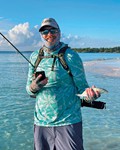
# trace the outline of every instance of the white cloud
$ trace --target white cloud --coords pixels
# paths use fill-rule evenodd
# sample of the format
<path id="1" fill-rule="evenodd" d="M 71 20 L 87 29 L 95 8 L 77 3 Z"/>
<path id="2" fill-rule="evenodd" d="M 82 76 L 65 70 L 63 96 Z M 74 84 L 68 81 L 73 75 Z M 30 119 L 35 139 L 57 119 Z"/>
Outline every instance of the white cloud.
<path id="1" fill-rule="evenodd" d="M 21 44 L 26 43 L 24 42 L 29 39 L 34 35 L 32 34 L 34 33 L 30 32 L 29 28 L 29 24 L 27 21 L 26 23 L 17 25 L 8 32 L 8 38 L 15 44 Z"/>
<path id="2" fill-rule="evenodd" d="M 37 25 L 31 29 L 30 30 L 29 24 L 27 21 L 26 23 L 20 24 L 19 24 L 15 26 L 10 30 L 8 32 L 5 36 L 8 38 L 11 43 L 13 43 L 13 45 L 17 46 L 22 50 L 35 50 L 33 49 L 39 46 L 40 47 L 41 45 L 40 40 L 40 36 L 38 31 L 38 27 Z M 14 48 L 10 47 L 8 43 L 6 43 L 8 42 L 2 39 L 0 42 L 1 48 L 2 49 L 12 49 Z"/>
<path id="3" fill-rule="evenodd" d="M 72 48 L 84 48 L 89 47 L 94 48 L 107 47 L 111 47 L 120 46 L 120 40 L 116 41 L 111 40 L 107 39 L 100 39 L 88 37 L 79 37 L 78 35 L 74 35 L 76 36 L 69 34 L 71 35 L 65 36 L 63 33 L 62 35 L 62 39 L 65 43 L 69 44 Z"/>
<path id="4" fill-rule="evenodd" d="M 39 32 L 38 33 L 39 27 L 38 25 L 37 25 L 32 28 L 30 28 L 30 26 L 28 22 L 25 23 L 16 25 L 11 29 L 9 30 L 5 36 L 17 47 L 22 51 L 23 50 L 32 50 L 39 49 L 42 45 L 42 43 Z M 80 37 L 77 35 L 70 35 L 72 34 L 67 35 L 67 36 L 62 33 L 61 37 L 61 41 L 68 44 L 73 48 L 77 48 L 94 47 L 109 47 L 120 46 L 120 41 L 115 41 L 103 39 L 95 39 L 88 37 Z M 3 50 L 14 50 L 14 48 L 8 44 L 8 42 L 1 38 L 0 39 L 0 49 Z"/>

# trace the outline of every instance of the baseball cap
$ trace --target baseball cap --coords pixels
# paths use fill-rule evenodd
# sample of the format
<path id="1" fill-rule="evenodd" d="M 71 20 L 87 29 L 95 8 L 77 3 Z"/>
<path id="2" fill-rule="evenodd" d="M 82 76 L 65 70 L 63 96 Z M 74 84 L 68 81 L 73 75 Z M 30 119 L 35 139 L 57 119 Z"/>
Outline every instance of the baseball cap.
<path id="1" fill-rule="evenodd" d="M 43 28 L 43 27 L 48 26 L 49 26 L 59 29 L 59 27 L 55 19 L 51 18 L 47 18 L 43 20 L 41 24 L 41 26 L 39 30 L 39 32 L 41 32 Z"/>

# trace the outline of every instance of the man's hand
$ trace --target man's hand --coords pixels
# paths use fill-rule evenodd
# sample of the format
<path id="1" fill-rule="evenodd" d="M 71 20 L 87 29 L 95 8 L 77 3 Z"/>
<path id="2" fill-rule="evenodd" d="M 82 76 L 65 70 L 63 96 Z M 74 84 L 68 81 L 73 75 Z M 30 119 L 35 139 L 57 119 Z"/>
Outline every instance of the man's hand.
<path id="1" fill-rule="evenodd" d="M 38 92 L 40 89 L 48 83 L 48 78 L 43 79 L 45 80 L 40 81 L 40 80 L 42 76 L 41 74 L 39 75 L 34 79 L 33 80 L 30 86 L 30 91 L 34 93 Z"/>
<path id="2" fill-rule="evenodd" d="M 88 100 L 92 101 L 100 97 L 101 96 L 99 91 L 92 90 L 96 87 L 94 86 L 90 87 L 92 88 L 88 88 L 84 91 L 86 91 L 86 96 L 87 94 L 86 100 Z"/>

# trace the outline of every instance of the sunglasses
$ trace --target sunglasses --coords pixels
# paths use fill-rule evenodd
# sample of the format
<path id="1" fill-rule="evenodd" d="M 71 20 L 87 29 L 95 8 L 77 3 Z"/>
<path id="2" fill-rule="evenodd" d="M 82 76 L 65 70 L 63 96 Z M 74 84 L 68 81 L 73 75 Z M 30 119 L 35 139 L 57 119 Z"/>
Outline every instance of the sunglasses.
<path id="1" fill-rule="evenodd" d="M 41 31 L 42 36 L 43 35 L 47 35 L 49 33 L 54 34 L 58 33 L 58 30 L 56 29 L 48 29 L 50 30 L 47 29 L 43 31 Z"/>

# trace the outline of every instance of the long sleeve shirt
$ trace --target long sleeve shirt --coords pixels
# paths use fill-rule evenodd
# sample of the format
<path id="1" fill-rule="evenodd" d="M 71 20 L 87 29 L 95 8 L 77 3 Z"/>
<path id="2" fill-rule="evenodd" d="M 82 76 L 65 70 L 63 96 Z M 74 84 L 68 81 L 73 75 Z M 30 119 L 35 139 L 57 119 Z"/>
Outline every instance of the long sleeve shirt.
<path id="1" fill-rule="evenodd" d="M 34 116 L 34 123 L 39 126 L 60 126 L 72 124 L 77 123 L 82 121 L 81 108 L 81 102 L 80 98 L 75 94 L 80 93 L 82 93 L 85 89 L 89 87 L 87 82 L 86 79 L 84 70 L 82 62 L 78 54 L 70 48 L 68 48 L 65 53 L 64 55 L 66 62 L 70 69 L 72 73 L 73 77 L 71 77 L 63 67 L 58 59 L 56 59 L 54 69 L 55 70 L 51 71 L 52 64 L 53 62 L 53 58 L 44 58 L 40 63 L 37 68 L 37 71 L 45 71 L 46 77 L 48 77 L 48 83 L 41 89 L 35 94 L 30 91 L 29 87 L 32 81 L 32 77 L 34 72 L 34 68 L 30 65 L 29 66 L 28 78 L 26 88 L 29 95 L 36 95 L 36 100 Z M 31 54 L 30 61 L 34 64 L 36 60 L 40 50 L 36 50 L 38 51 L 35 51 Z M 65 45 L 63 42 L 61 46 L 59 49 L 49 53 L 44 51 L 44 55 L 46 56 L 51 55 L 58 54 L 60 48 L 64 47 Z"/>

